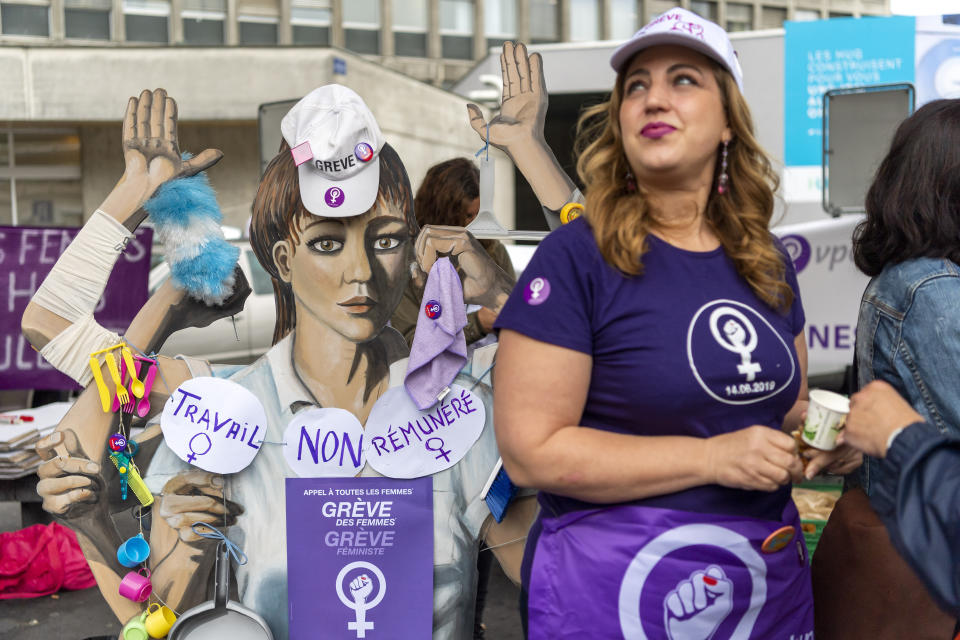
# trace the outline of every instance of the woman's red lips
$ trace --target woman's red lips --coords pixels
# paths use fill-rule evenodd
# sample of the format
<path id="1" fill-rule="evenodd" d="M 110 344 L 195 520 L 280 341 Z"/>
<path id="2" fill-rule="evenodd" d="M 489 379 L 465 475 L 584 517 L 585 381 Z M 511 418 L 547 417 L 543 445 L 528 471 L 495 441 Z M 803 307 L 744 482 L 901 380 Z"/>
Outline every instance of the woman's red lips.
<path id="1" fill-rule="evenodd" d="M 657 139 L 662 137 L 676 130 L 676 128 L 668 124 L 660 122 L 653 122 L 655 123 L 650 123 L 644 126 L 641 131 L 641 135 L 648 138 Z"/>

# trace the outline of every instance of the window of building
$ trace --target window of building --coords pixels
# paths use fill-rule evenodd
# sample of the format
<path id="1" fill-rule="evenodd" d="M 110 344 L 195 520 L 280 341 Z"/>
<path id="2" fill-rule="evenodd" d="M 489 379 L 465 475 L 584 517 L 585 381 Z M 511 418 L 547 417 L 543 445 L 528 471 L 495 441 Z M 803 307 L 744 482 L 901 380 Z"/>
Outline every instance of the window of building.
<path id="1" fill-rule="evenodd" d="M 754 28 L 753 21 L 753 7 L 745 4 L 732 3 L 728 3 L 726 9 L 726 30 L 729 32 L 744 31 L 749 30 Z"/>
<path id="2" fill-rule="evenodd" d="M 784 22 L 787 18 L 787 12 L 786 8 L 772 7 L 763 6 L 761 12 L 761 21 L 760 28 L 781 28 Z"/>
<path id="3" fill-rule="evenodd" d="M 830 18 L 843 18 L 852 17 L 852 14 L 848 12 L 836 12 L 832 11 L 828 13 Z"/>
<path id="4" fill-rule="evenodd" d="M 80 138 L 77 129 L 50 129 L 12 128 L 0 133 L 0 201 L 0 224 L 40 226 L 81 226 L 83 219 L 80 156 Z"/>
<path id="5" fill-rule="evenodd" d="M 636 0 L 610 0 L 608 22 L 609 26 L 610 38 L 614 40 L 627 40 L 634 34 L 637 29 L 638 16 Z"/>
<path id="6" fill-rule="evenodd" d="M 49 36 L 49 6 L 46 2 L 33 4 L 21 3 L 12 3 L 2 2 L 0 6 L 0 22 L 2 22 L 2 34 L 7 35 L 14 35 L 37 36 L 45 37 Z"/>
<path id="7" fill-rule="evenodd" d="M 559 26 L 559 13 L 558 0 L 530 0 L 529 8 L 530 14 L 530 38 L 532 43 L 558 42 L 560 33 Z"/>
<path id="8" fill-rule="evenodd" d="M 485 34 L 487 47 L 499 47 L 508 40 L 517 40 L 517 0 L 487 0 L 484 5 Z"/>
<path id="9" fill-rule="evenodd" d="M 795 9 L 794 14 L 794 21 L 812 21 L 819 20 L 821 17 L 819 10 L 801 9 Z"/>
<path id="10" fill-rule="evenodd" d="M 243 45 L 276 45 L 278 40 L 279 5 L 277 0 L 239 0 L 237 4 L 238 16 L 238 33 L 239 43 Z"/>
<path id="11" fill-rule="evenodd" d="M 184 43 L 192 45 L 219 45 L 224 43 L 225 39 L 224 27 L 226 15 L 226 0 L 184 0 L 182 13 L 184 38 Z"/>
<path id="12" fill-rule="evenodd" d="M 718 18 L 717 7 L 717 3 L 713 1 L 692 0 L 690 4 L 691 11 L 709 20 L 716 22 Z"/>
<path id="13" fill-rule="evenodd" d="M 326 46 L 330 44 L 330 35 L 332 15 L 330 0 L 292 0 L 291 13 L 292 34 L 293 44 L 297 45 L 320 46 Z"/>
<path id="14" fill-rule="evenodd" d="M 64 0 L 64 19 L 65 37 L 73 39 L 100 40 L 110 40 L 111 12 L 112 4 L 111 0 Z"/>
<path id="15" fill-rule="evenodd" d="M 427 57 L 427 39 L 428 13 L 427 0 L 392 0 L 392 12 L 394 43 L 394 51 L 397 56 Z"/>
<path id="16" fill-rule="evenodd" d="M 131 42 L 156 43 L 169 43 L 169 26 L 170 5 L 169 0 L 124 0 L 123 5 L 125 29 L 125 40 Z"/>
<path id="17" fill-rule="evenodd" d="M 442 58 L 473 60 L 474 10 L 474 0 L 440 0 L 440 27 Z"/>
<path id="18" fill-rule="evenodd" d="M 380 28 L 381 20 L 379 6 L 379 0 L 351 0 L 343 3 L 343 23 L 346 48 L 355 52 L 365 54 L 380 54 Z"/>
<path id="19" fill-rule="evenodd" d="M 241 15 L 238 19 L 239 25 L 239 43 L 245 45 L 273 45 L 278 43 L 278 20 L 275 18 L 269 18 L 253 16 L 245 16 Z"/>
<path id="20" fill-rule="evenodd" d="M 600 39 L 600 5 L 599 0 L 569 0 L 569 22 L 570 26 L 569 33 L 571 41 L 595 41 Z"/>

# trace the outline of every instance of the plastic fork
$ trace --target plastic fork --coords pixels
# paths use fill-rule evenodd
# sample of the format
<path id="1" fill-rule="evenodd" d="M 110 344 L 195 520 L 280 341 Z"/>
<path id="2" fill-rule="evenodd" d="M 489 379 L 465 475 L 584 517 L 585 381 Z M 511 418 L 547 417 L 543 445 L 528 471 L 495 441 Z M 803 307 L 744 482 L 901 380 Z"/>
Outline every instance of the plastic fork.
<path id="1" fill-rule="evenodd" d="M 129 395 L 122 383 L 116 360 L 111 351 L 105 352 L 105 359 L 109 373 L 116 387 L 116 394 L 121 406 L 129 402 Z"/>
<path id="2" fill-rule="evenodd" d="M 134 413 L 137 400 L 131 395 L 129 402 L 123 405 L 120 404 L 119 398 L 115 396 L 113 400 L 112 409 L 115 413 L 122 410 L 125 413 Z M 120 363 L 120 369 L 121 379 L 126 382 L 133 379 L 133 375 L 130 371 L 124 358 Z M 140 364 L 140 360 L 134 361 L 134 373 L 139 376 Z"/>

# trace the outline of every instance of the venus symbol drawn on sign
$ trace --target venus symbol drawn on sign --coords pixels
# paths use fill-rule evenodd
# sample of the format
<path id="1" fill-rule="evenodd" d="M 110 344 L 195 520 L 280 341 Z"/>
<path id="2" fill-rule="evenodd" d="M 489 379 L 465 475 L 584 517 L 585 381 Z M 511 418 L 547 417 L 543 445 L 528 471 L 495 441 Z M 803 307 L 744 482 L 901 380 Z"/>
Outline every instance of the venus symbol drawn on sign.
<path id="1" fill-rule="evenodd" d="M 755 328 L 748 318 L 738 310 L 728 306 L 721 306 L 713 311 L 710 316 L 709 325 L 711 333 L 717 343 L 725 349 L 739 355 L 741 359 L 741 364 L 737 365 L 737 371 L 746 376 L 746 381 L 751 382 L 755 380 L 756 376 L 761 370 L 761 364 L 751 361 L 751 355 L 757 345 L 757 333 Z M 719 324 L 722 316 L 733 316 L 724 323 L 721 332 Z"/>
<path id="2" fill-rule="evenodd" d="M 188 444 L 188 447 L 191 453 L 187 457 L 187 462 L 192 464 L 198 456 L 202 456 L 209 452 L 212 447 L 212 442 L 208 435 L 202 432 L 201 432 L 194 435 L 190 440 Z M 194 442 L 201 437 L 206 440 L 206 447 L 202 452 L 198 451 L 194 448 Z M 199 443 L 198 448 L 202 446 L 202 443 Z"/>
<path id="3" fill-rule="evenodd" d="M 425 446 L 428 451 L 439 453 L 438 454 L 435 459 L 439 459 L 442 457 L 446 462 L 450 461 L 449 455 L 453 452 L 444 449 L 444 443 L 442 439 L 437 437 L 426 439 Z M 438 441 L 440 445 L 430 446 L 433 441 Z"/>

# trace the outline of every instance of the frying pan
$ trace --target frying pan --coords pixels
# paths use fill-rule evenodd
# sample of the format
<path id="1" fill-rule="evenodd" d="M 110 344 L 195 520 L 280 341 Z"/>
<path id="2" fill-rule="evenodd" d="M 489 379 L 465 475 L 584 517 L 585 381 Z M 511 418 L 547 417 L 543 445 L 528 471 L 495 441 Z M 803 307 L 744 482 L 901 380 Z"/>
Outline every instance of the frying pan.
<path id="1" fill-rule="evenodd" d="M 218 546 L 215 575 L 215 600 L 207 601 L 188 610 L 178 619 L 167 636 L 168 640 L 273 640 L 273 635 L 263 618 L 256 613 L 240 604 L 229 600 L 230 559 L 226 542 L 220 542 Z"/>

